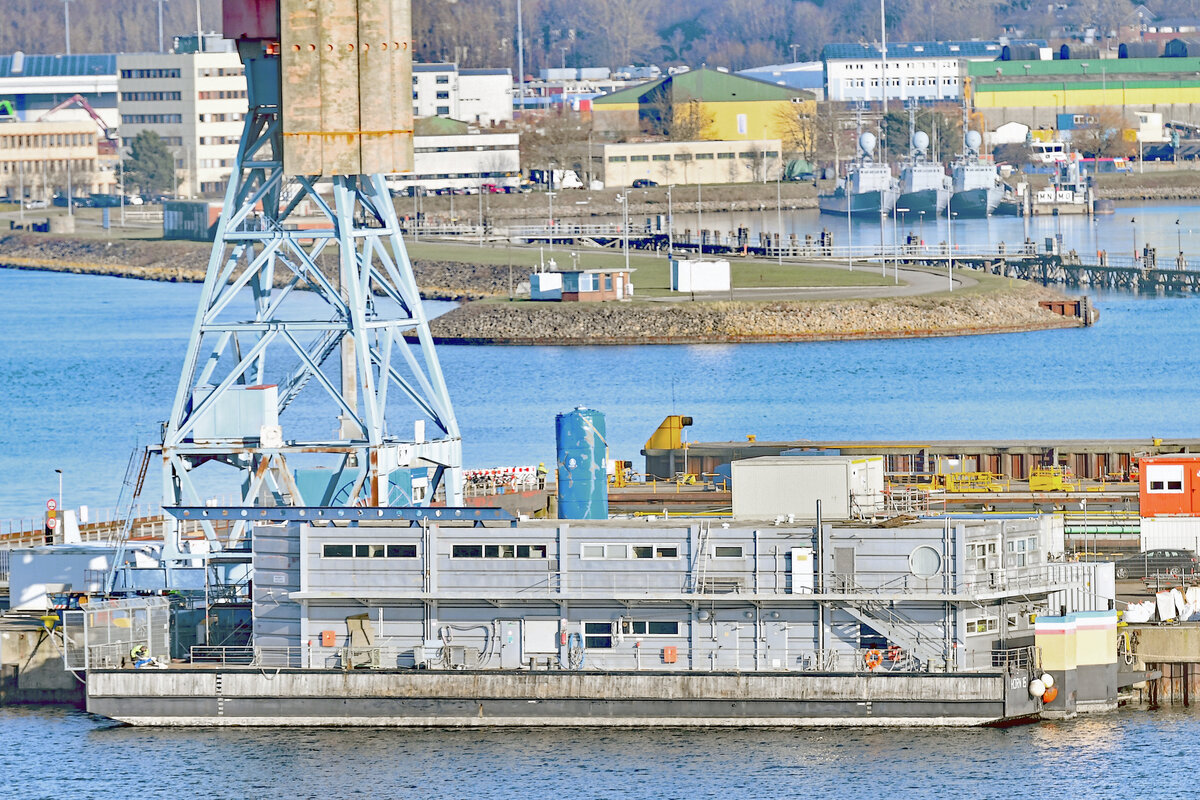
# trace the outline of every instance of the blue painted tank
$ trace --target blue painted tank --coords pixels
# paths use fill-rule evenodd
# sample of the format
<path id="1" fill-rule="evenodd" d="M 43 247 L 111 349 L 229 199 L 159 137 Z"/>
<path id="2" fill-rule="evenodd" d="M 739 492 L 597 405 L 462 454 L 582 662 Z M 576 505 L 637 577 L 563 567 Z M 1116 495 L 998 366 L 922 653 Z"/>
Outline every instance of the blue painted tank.
<path id="1" fill-rule="evenodd" d="M 558 503 L 559 517 L 565 519 L 606 519 L 608 515 L 607 472 L 607 447 L 604 416 L 602 412 L 578 406 L 575 410 L 556 416 Z"/>

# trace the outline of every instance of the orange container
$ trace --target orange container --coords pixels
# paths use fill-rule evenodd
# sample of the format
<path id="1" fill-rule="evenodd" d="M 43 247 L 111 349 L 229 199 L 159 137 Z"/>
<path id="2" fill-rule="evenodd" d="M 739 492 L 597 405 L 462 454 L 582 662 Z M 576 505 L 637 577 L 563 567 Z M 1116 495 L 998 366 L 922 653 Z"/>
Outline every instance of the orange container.
<path id="1" fill-rule="evenodd" d="M 663 648 L 662 657 L 664 663 L 669 664 L 673 664 L 677 662 L 677 647 L 673 646 L 667 646 Z"/>
<path id="2" fill-rule="evenodd" d="M 1139 486 L 1140 516 L 1145 517 L 1168 516 L 1200 516 L 1200 456 L 1183 454 L 1144 456 L 1139 459 Z"/>
<path id="3" fill-rule="evenodd" d="M 336 631 L 330 630 L 323 630 L 321 633 L 321 647 L 335 647 L 337 639 L 336 635 Z"/>

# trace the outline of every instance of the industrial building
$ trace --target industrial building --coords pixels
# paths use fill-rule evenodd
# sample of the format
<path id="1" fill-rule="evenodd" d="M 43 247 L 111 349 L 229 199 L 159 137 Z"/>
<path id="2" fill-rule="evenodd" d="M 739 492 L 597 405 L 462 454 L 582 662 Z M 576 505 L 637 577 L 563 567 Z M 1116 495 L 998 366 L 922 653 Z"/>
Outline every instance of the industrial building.
<path id="1" fill-rule="evenodd" d="M 784 137 L 789 129 L 787 117 L 815 113 L 815 98 L 812 93 L 718 70 L 702 68 L 672 75 L 596 98 L 592 102 L 594 130 L 599 134 L 617 137 L 649 130 L 660 130 L 681 123 L 694 130 L 698 138 L 708 140 L 755 140 Z"/>
<path id="2" fill-rule="evenodd" d="M 120 137 L 122 146 L 127 148 L 132 139 L 142 131 L 154 131 L 160 135 L 175 156 L 179 196 L 217 195 L 223 192 L 235 163 L 248 104 L 245 74 L 238 54 L 230 48 L 222 50 L 118 55 L 120 99 Z"/>
<path id="3" fill-rule="evenodd" d="M 413 113 L 415 117 L 441 116 L 485 126 L 491 126 L 513 120 L 513 79 L 510 69 L 493 69 L 461 68 L 455 63 L 414 63 L 412 67 Z"/>
<path id="4" fill-rule="evenodd" d="M 441 190 L 488 191 L 517 189 L 521 179 L 520 152 L 520 135 L 516 133 L 493 133 L 481 131 L 456 120 L 433 118 L 417 121 L 418 135 L 413 137 L 414 164 L 413 171 L 388 175 L 388 186 L 393 192 L 410 195 L 413 191 L 434 192 Z M 441 132 L 431 135 L 420 135 L 436 130 Z"/>
<path id="5" fill-rule="evenodd" d="M 117 56 L 112 54 L 43 55 L 18 52 L 10 55 L 0 55 L 0 122 L 18 121 L 35 122 L 52 109 L 75 95 L 80 95 L 102 120 L 104 128 L 116 128 L 119 122 L 118 101 Z M 55 112 L 49 121 L 66 122 L 82 122 L 91 120 L 87 111 L 78 106 L 72 106 Z M 99 127 L 93 123 L 94 132 Z"/>
<path id="6" fill-rule="evenodd" d="M 888 43 L 886 63 L 879 45 L 862 43 L 825 45 L 821 54 L 821 61 L 824 65 L 824 95 L 827 100 L 845 102 L 880 102 L 882 93 L 890 100 L 936 102 L 962 100 L 964 85 L 964 68 L 969 63 L 995 61 L 1001 58 L 1005 44 L 1019 46 L 1045 47 L 1044 41 L 1026 40 L 1009 42 L 973 40 L 936 42 L 904 42 Z M 886 81 L 886 86 L 881 90 L 880 81 Z"/>
<path id="7" fill-rule="evenodd" d="M 651 181 L 656 184 L 741 183 L 773 181 L 781 174 L 783 166 L 781 141 L 777 139 L 748 139 L 727 141 L 641 142 L 606 144 L 598 147 L 603 168 L 603 181 L 608 187 L 632 186 L 636 180 Z"/>
<path id="8" fill-rule="evenodd" d="M 974 110 L 983 116 L 989 129 L 1014 121 L 1036 128 L 1055 128 L 1060 116 L 1086 115 L 1101 107 L 1118 111 L 1126 128 L 1138 128 L 1138 112 L 1160 113 L 1167 120 L 1193 125 L 1200 123 L 1200 56 L 1173 58 L 1152 58 L 1021 60 L 968 64 L 968 73 L 971 83 L 970 101 Z"/>

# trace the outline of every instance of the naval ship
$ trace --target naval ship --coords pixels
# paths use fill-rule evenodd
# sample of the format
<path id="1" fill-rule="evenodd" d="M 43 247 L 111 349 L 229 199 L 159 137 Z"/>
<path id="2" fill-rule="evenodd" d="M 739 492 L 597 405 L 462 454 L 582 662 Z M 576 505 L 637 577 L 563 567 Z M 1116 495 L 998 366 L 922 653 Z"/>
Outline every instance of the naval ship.
<path id="1" fill-rule="evenodd" d="M 946 210 L 951 194 L 950 181 L 942 165 L 927 159 L 926 152 L 929 146 L 929 136 L 923 131 L 915 131 L 910 138 L 911 149 L 909 156 L 903 163 L 899 181 L 899 196 L 895 206 L 897 215 L 926 215 L 932 218 Z"/>
<path id="2" fill-rule="evenodd" d="M 981 158 L 980 153 L 982 138 L 979 132 L 971 130 L 964 136 L 964 150 L 952 167 L 952 196 L 948 207 L 958 217 L 986 217 L 995 212 L 1004 195 L 1004 187 L 999 177 L 996 165 L 992 161 Z"/>
<path id="3" fill-rule="evenodd" d="M 890 213 L 895 205 L 898 194 L 896 182 L 888 165 L 874 161 L 873 154 L 876 144 L 876 137 L 870 131 L 860 133 L 858 140 L 858 158 L 850 165 L 846 177 L 841 179 L 833 192 L 818 195 L 818 204 L 821 213 L 857 216 L 877 216 Z"/>

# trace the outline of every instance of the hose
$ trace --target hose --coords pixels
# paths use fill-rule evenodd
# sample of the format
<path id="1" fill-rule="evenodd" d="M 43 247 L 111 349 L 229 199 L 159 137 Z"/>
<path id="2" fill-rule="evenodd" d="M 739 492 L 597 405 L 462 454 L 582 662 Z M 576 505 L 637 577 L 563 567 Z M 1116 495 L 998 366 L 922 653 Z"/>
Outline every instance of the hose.
<path id="1" fill-rule="evenodd" d="M 494 631 L 491 625 L 481 624 L 466 626 L 458 626 L 446 624 L 441 626 L 438 630 L 438 637 L 443 641 L 442 656 L 443 663 L 446 668 L 450 668 L 448 647 L 453 639 L 453 631 L 465 632 L 479 629 L 484 631 L 484 642 L 474 668 L 479 669 L 493 657 L 491 650 L 495 639 Z"/>

